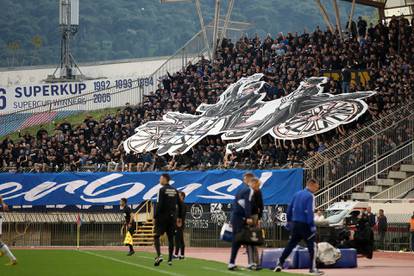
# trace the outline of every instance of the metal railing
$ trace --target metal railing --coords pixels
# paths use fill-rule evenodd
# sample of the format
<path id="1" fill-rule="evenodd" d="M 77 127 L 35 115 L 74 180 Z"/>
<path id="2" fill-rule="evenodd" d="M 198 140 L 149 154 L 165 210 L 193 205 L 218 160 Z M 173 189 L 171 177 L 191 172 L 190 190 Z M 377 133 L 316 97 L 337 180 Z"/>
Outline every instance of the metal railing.
<path id="1" fill-rule="evenodd" d="M 90 91 L 81 95 L 73 96 L 41 104 L 34 108 L 23 109 L 12 113 L 0 115 L 0 137 L 11 133 L 16 132 L 21 129 L 26 129 L 35 126 L 42 125 L 46 125 L 81 112 L 86 112 L 95 111 L 97 104 L 111 102 L 111 107 L 106 107 L 101 110 L 101 114 L 108 110 L 108 113 L 114 113 L 117 107 L 125 106 L 126 102 L 134 105 L 143 102 L 144 90 L 142 84 L 139 79 L 132 82 L 131 87 L 124 88 L 115 86 L 101 91 Z"/>
<path id="2" fill-rule="evenodd" d="M 410 235 L 409 226 L 408 222 L 406 223 L 388 223 L 388 229 L 386 233 L 383 241 L 381 241 L 378 231 L 376 229 L 374 232 L 375 248 L 382 250 L 398 251 L 402 250 L 404 251 L 410 249 Z"/>
<path id="3" fill-rule="evenodd" d="M 414 103 L 410 102 L 394 112 L 360 130 L 354 134 L 330 147 L 321 153 L 304 161 L 304 166 L 306 170 L 305 175 L 306 179 L 313 178 L 317 179 L 321 186 L 321 191 L 348 177 L 354 172 L 359 170 L 371 163 L 376 161 L 394 148 L 414 139 Z"/>
<path id="4" fill-rule="evenodd" d="M 154 214 L 153 209 L 153 205 L 151 200 L 146 200 L 138 209 L 135 213 L 135 221 L 137 224 L 137 229 L 138 227 L 138 223 L 147 221 L 151 219 L 153 219 Z"/>
<path id="5" fill-rule="evenodd" d="M 398 199 L 409 191 L 413 190 L 414 188 L 414 175 L 406 179 L 379 193 L 375 195 L 372 199 Z"/>
<path id="6" fill-rule="evenodd" d="M 43 219 L 35 219 L 36 215 L 8 213 L 9 217 L 6 217 L 3 226 L 3 231 L 2 240 L 10 245 L 21 246 L 76 246 L 76 219 L 77 213 L 61 214 L 60 217 L 66 217 L 66 219 L 56 220 L 57 214 L 46 213 L 39 216 Z M 186 218 L 186 226 L 184 234 L 186 245 L 194 247 L 229 247 L 230 243 L 219 240 L 222 225 L 230 219 L 230 213 L 226 211 L 219 212 L 202 212 L 200 217 L 194 217 L 189 211 Z M 122 245 L 123 239 L 121 230 L 123 225 L 121 219 L 114 221 L 109 219 L 107 222 L 100 220 L 87 219 L 86 215 L 81 213 L 82 219 L 82 224 L 80 228 L 80 246 L 115 246 Z M 276 224 L 271 216 L 264 216 L 263 227 L 265 231 L 266 246 L 283 246 L 287 243 L 288 233 L 282 226 Z M 109 216 L 117 217 L 121 216 L 120 212 Z M 10 217 L 13 214 L 14 218 Z M 16 218 L 20 216 L 23 218 Z"/>
<path id="7" fill-rule="evenodd" d="M 367 182 L 375 181 L 379 175 L 392 167 L 413 156 L 414 152 L 413 143 L 409 142 L 404 145 L 396 149 L 392 149 L 389 153 L 375 162 L 370 164 L 351 175 L 322 191 L 315 196 L 315 204 L 317 208 L 323 209 L 334 202 L 339 201 L 350 194 L 356 189 L 362 189 Z"/>
<path id="8" fill-rule="evenodd" d="M 213 49 L 213 25 L 211 23 L 205 27 L 209 45 L 206 45 L 202 30 L 200 31 L 189 40 L 184 46 L 179 49 L 170 57 L 157 69 L 149 76 L 154 80 L 153 85 L 145 87 L 144 93 L 148 93 L 151 91 L 155 91 L 158 87 L 159 82 L 167 76 L 167 73 L 173 73 L 184 70 L 189 63 L 190 62 L 194 64 L 203 58 L 208 59 L 209 56 L 212 56 L 211 49 Z M 238 39 L 244 35 L 243 31 L 249 27 L 249 24 L 241 22 L 232 22 L 226 32 L 226 38 L 229 39 L 234 40 Z M 219 32 L 223 32 L 224 22 L 221 22 L 221 26 L 218 27 Z"/>
<path id="9" fill-rule="evenodd" d="M 184 70 L 189 62 L 196 62 L 203 56 L 208 56 L 207 49 L 211 49 L 206 45 L 201 30 L 182 47 L 178 50 L 161 65 L 158 69 L 151 73 L 151 75 L 135 79 L 130 82 L 116 85 L 102 89 L 85 92 L 80 95 L 64 97 L 58 100 L 40 104 L 33 108 L 22 109 L 16 112 L 0 115 L 0 137 L 15 132 L 21 129 L 41 125 L 45 125 L 72 115 L 82 112 L 96 110 L 96 106 L 100 103 L 104 104 L 110 102 L 113 108 L 124 106 L 126 102 L 133 104 L 140 104 L 143 100 L 143 96 L 157 89 L 160 81 L 167 76 L 167 72 L 173 73 Z M 232 22 L 226 33 L 229 38 L 239 38 L 243 35 L 243 31 L 251 25 L 241 22 Z M 212 24 L 205 27 L 211 44 L 212 44 Z M 222 25 L 219 30 L 223 29 Z"/>

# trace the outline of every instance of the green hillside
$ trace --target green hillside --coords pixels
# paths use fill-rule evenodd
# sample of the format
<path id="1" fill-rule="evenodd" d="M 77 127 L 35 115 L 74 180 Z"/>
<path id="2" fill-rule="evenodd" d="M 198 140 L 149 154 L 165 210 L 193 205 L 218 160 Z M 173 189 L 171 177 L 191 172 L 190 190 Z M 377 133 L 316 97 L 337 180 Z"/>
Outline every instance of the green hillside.
<path id="1" fill-rule="evenodd" d="M 167 55 L 171 54 L 196 33 L 200 28 L 193 3 L 160 4 L 160 0 L 80 0 L 80 28 L 73 44 L 74 56 L 78 62 L 85 62 Z M 0 67 L 48 64 L 54 64 L 58 63 L 60 35 L 58 28 L 58 0 L 0 0 L 0 5 L 2 12 L 0 19 Z M 248 32 L 263 35 L 268 33 L 275 34 L 279 32 L 296 31 L 301 32 L 305 27 L 311 31 L 316 25 L 324 25 L 314 0 L 236 0 L 232 19 L 251 22 L 255 26 Z M 214 10 L 214 0 L 202 0 L 203 10 L 207 22 L 211 21 Z M 350 9 L 350 4 L 340 0 L 344 23 L 347 14 Z M 356 14 L 373 15 L 373 10 L 368 8 L 358 7 Z M 331 0 L 322 0 L 328 7 L 332 12 Z M 222 15 L 227 5 L 227 0 L 223 0 Z"/>

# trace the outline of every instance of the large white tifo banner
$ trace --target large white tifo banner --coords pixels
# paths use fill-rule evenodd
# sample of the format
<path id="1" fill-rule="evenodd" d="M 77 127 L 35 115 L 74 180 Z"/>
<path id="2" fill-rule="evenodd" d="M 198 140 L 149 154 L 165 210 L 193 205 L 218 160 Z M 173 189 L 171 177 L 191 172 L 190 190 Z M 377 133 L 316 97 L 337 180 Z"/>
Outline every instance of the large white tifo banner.
<path id="1" fill-rule="evenodd" d="M 83 110 L 83 106 L 89 110 L 122 106 L 128 103 L 134 104 L 139 102 L 142 93 L 148 91 L 153 88 L 157 81 L 149 76 L 166 60 L 162 58 L 147 60 L 140 60 L 125 62 L 103 64 L 85 65 L 80 65 L 83 74 L 93 80 L 86 80 L 79 82 L 48 83 L 44 81 L 46 77 L 54 72 L 55 68 L 51 67 L 47 68 L 27 68 L 20 70 L 6 70 L 0 71 L 0 114 L 7 114 L 24 110 L 28 112 L 42 106 L 46 106 L 51 109 L 62 107 L 63 108 L 58 110 Z M 136 89 L 127 92 L 115 93 L 118 91 L 124 91 L 139 85 L 141 89 Z M 116 87 L 110 90 L 106 89 Z"/>

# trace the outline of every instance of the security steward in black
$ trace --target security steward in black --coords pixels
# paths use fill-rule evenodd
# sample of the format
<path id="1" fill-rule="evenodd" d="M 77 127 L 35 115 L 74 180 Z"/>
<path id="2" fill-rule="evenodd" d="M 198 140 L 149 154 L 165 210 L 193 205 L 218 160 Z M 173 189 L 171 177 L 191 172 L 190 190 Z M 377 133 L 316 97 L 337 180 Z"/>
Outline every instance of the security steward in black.
<path id="1" fill-rule="evenodd" d="M 170 180 L 170 176 L 167 174 L 162 174 L 160 178 L 160 183 L 162 186 L 159 191 L 157 201 L 154 218 L 155 220 L 155 239 L 154 243 L 157 256 L 155 259 L 154 266 L 159 266 L 163 259 L 161 255 L 160 242 L 160 237 L 166 232 L 168 239 L 168 249 L 169 251 L 168 264 L 172 265 L 173 252 L 174 248 L 174 235 L 176 228 L 182 226 L 181 210 L 181 206 L 179 196 L 177 190 L 169 184 Z"/>
<path id="2" fill-rule="evenodd" d="M 185 258 L 185 246 L 184 237 L 185 219 L 186 215 L 185 196 L 186 196 L 184 192 L 179 192 L 180 202 L 181 207 L 180 209 L 181 215 L 179 216 L 182 220 L 181 227 L 177 227 L 175 235 L 175 251 L 174 258 L 183 259 Z"/>

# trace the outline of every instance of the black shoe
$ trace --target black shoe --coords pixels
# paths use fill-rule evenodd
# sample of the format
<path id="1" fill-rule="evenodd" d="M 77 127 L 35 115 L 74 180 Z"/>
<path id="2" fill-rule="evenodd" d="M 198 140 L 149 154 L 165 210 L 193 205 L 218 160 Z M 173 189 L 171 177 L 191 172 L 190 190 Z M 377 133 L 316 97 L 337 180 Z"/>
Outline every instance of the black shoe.
<path id="1" fill-rule="evenodd" d="M 154 266 L 159 266 L 160 264 L 163 260 L 162 256 L 157 257 L 155 259 Z"/>
<path id="2" fill-rule="evenodd" d="M 168 261 L 168 265 L 171 266 L 172 266 L 172 261 L 170 261 L 172 260 Z"/>
<path id="3" fill-rule="evenodd" d="M 127 256 L 131 256 L 135 254 L 135 251 L 129 251 L 127 255 Z"/>
<path id="4" fill-rule="evenodd" d="M 178 260 L 182 260 L 185 259 L 185 256 L 180 255 L 178 258 L 180 259 Z"/>

